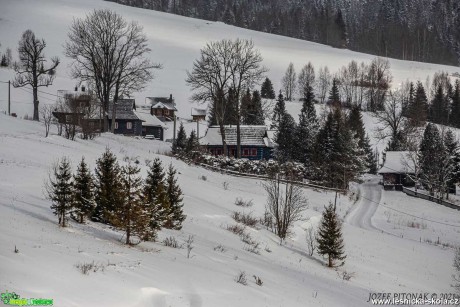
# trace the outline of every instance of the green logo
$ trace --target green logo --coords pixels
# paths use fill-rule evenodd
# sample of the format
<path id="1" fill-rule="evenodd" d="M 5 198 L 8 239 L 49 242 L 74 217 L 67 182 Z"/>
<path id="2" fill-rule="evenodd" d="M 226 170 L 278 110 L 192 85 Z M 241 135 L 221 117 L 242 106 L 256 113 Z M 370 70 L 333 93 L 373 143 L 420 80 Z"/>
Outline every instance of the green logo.
<path id="1" fill-rule="evenodd" d="M 7 305 L 18 306 L 52 306 L 53 304 L 53 299 L 45 299 L 41 298 L 37 299 L 33 298 L 21 298 L 20 295 L 19 295 L 14 292 L 9 293 L 11 292 L 6 291 L 5 293 L 1 293 L 0 297 L 2 302 Z"/>

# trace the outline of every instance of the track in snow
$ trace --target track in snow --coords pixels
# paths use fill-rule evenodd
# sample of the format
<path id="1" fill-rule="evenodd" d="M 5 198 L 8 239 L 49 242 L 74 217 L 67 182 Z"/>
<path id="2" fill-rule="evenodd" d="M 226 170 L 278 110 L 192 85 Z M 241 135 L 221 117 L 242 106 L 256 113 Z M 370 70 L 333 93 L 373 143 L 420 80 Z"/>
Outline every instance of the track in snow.
<path id="1" fill-rule="evenodd" d="M 382 193 L 382 187 L 378 184 L 379 178 L 372 178 L 361 184 L 359 187 L 361 193 L 360 200 L 357 205 L 351 213 L 346 217 L 345 221 L 349 224 L 361 228 L 369 230 L 378 230 L 372 223 L 372 218 L 377 209 L 381 199 Z"/>

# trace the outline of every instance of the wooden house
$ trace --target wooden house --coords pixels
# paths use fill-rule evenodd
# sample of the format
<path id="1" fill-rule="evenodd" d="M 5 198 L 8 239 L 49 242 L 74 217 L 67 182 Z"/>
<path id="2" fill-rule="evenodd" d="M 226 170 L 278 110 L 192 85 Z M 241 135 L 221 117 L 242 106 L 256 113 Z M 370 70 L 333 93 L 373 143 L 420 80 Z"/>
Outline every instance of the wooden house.
<path id="1" fill-rule="evenodd" d="M 410 158 L 410 151 L 387 151 L 384 155 L 384 163 L 382 167 L 378 172 L 378 174 L 382 175 L 384 190 L 397 190 L 402 191 L 402 187 L 410 187 L 416 185 L 412 179 L 415 172 L 414 162 Z"/>
<path id="2" fill-rule="evenodd" d="M 142 121 L 142 131 L 141 135 L 145 137 L 152 137 L 159 140 L 164 140 L 164 132 L 166 125 L 155 116 L 150 114 L 149 110 L 139 109 L 134 111 L 135 115 Z"/>
<path id="3" fill-rule="evenodd" d="M 151 115 L 155 115 L 159 119 L 164 122 L 165 121 L 173 121 L 174 119 L 175 113 L 177 110 L 175 106 L 175 102 L 171 94 L 169 97 L 147 97 L 146 102 L 150 103 L 151 107 Z"/>
<path id="4" fill-rule="evenodd" d="M 271 159 L 274 144 L 268 135 L 268 131 L 266 126 L 252 126 L 240 125 L 241 147 L 241 157 L 252 160 Z M 222 142 L 221 134 L 219 126 L 212 126 L 208 128 L 205 136 L 200 139 L 200 144 L 206 148 L 209 153 L 216 156 L 223 155 L 224 152 Z M 229 157 L 236 157 L 237 147 L 237 141 L 236 126 L 234 125 L 224 126 L 228 150 Z"/>
<path id="5" fill-rule="evenodd" d="M 114 133 L 117 134 L 142 136 L 142 120 L 136 115 L 134 111 L 135 107 L 135 99 L 119 99 L 116 105 L 115 110 L 113 108 L 113 103 L 109 103 L 109 108 L 107 116 L 108 118 L 109 130 L 113 129 L 112 128 L 112 120 L 114 112 L 115 111 L 115 122 Z"/>
<path id="6" fill-rule="evenodd" d="M 192 108 L 191 111 L 192 120 L 195 121 L 204 121 L 206 117 L 207 111 L 207 109 Z"/>

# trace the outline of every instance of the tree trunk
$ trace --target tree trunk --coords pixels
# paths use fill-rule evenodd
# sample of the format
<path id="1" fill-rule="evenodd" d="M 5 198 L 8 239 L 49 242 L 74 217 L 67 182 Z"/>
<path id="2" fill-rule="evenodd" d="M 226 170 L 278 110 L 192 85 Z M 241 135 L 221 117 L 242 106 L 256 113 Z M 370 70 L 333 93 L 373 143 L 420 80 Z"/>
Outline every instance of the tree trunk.
<path id="1" fill-rule="evenodd" d="M 33 96 L 34 102 L 33 100 L 34 107 L 33 120 L 35 121 L 39 121 L 39 108 L 38 93 L 38 89 L 35 87 L 33 87 Z"/>
<path id="2" fill-rule="evenodd" d="M 332 258 L 332 257 L 329 253 L 328 260 L 328 267 L 333 267 Z"/>
<path id="3" fill-rule="evenodd" d="M 239 160 L 241 157 L 241 143 L 240 126 L 240 117 L 238 114 L 237 129 L 237 154 L 236 156 Z"/>

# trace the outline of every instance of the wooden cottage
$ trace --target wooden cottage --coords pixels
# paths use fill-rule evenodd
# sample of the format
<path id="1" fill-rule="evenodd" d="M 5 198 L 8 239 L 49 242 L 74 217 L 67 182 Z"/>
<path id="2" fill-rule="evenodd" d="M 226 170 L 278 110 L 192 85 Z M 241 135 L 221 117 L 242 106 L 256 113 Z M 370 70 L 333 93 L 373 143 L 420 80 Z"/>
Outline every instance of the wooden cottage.
<path id="1" fill-rule="evenodd" d="M 164 140 L 164 130 L 167 126 L 155 116 L 150 114 L 149 110 L 140 109 L 133 112 L 142 122 L 142 136 L 154 138 L 160 140 Z"/>
<path id="2" fill-rule="evenodd" d="M 167 97 L 146 97 L 146 101 L 151 104 L 151 115 L 155 115 L 159 119 L 164 122 L 165 121 L 173 121 L 174 119 L 175 113 L 177 110 L 175 106 L 175 102 L 171 94 L 169 98 Z"/>
<path id="3" fill-rule="evenodd" d="M 387 151 L 384 155 L 384 163 L 382 167 L 378 172 L 378 174 L 382 175 L 384 190 L 398 190 L 402 191 L 402 187 L 410 187 L 416 185 L 412 179 L 415 172 L 414 162 L 410 159 L 410 155 L 409 151 Z"/>
<path id="4" fill-rule="evenodd" d="M 134 113 L 135 105 L 135 99 L 119 99 L 116 105 L 115 112 L 115 125 L 114 134 L 133 135 L 140 136 L 142 133 L 142 120 Z M 112 127 L 112 120 L 114 112 L 113 107 L 113 103 L 110 103 L 108 112 L 107 116 L 109 121 L 109 131 Z"/>
<path id="5" fill-rule="evenodd" d="M 274 144 L 268 136 L 268 131 L 266 126 L 248 126 L 242 125 L 240 127 L 241 135 L 241 157 L 254 160 L 268 159 L 272 157 L 272 151 L 274 147 Z M 212 126 L 208 128 L 205 136 L 200 139 L 200 144 L 205 147 L 209 153 L 216 156 L 223 155 L 224 152 L 222 142 L 221 134 L 219 126 Z M 227 143 L 228 151 L 230 157 L 236 157 L 237 147 L 237 142 L 236 125 L 224 126 Z"/>
<path id="6" fill-rule="evenodd" d="M 192 108 L 191 111 L 192 120 L 195 121 L 204 121 L 206 117 L 207 111 L 206 109 Z"/>

